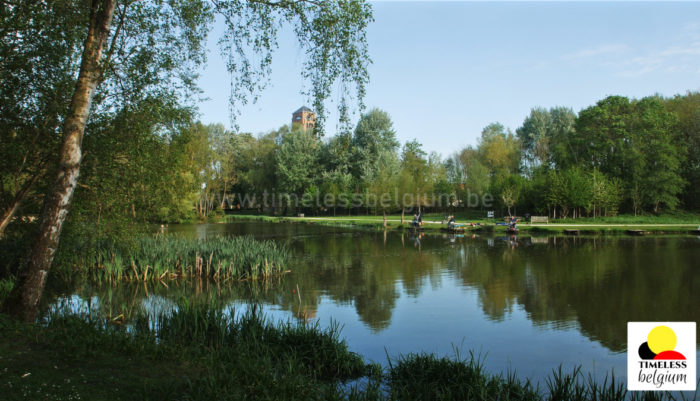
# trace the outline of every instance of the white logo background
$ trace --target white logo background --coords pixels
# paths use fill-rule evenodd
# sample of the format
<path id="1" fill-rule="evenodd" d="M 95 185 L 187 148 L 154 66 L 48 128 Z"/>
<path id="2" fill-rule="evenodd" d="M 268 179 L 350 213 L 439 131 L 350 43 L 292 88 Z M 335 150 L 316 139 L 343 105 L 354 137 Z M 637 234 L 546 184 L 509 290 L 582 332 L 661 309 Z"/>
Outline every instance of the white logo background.
<path id="1" fill-rule="evenodd" d="M 627 348 L 628 390 L 682 391 L 686 390 L 695 391 L 697 382 L 696 371 L 696 322 L 628 322 L 627 335 Z M 641 359 L 638 352 L 640 345 L 647 341 L 649 333 L 658 326 L 668 326 L 676 334 L 677 342 L 674 350 L 686 356 L 687 368 L 640 368 Z M 686 374 L 686 382 L 674 383 L 668 382 L 663 376 L 669 373 L 673 375 Z M 647 377 L 655 371 L 661 376 L 656 382 L 640 382 L 640 372 Z M 663 384 L 658 383 L 663 380 Z"/>

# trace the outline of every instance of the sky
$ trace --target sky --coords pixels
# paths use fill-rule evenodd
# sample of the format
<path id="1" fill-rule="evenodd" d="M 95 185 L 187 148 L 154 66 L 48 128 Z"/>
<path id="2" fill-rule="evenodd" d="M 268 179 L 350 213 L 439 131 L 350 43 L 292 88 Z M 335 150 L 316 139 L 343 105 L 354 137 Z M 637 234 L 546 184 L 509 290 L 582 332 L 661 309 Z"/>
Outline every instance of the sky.
<path id="1" fill-rule="evenodd" d="M 367 108 L 376 107 L 390 113 L 399 141 L 419 140 L 426 150 L 448 156 L 468 145 L 476 145 L 482 129 L 491 122 L 499 122 L 515 132 L 533 107 L 567 106 L 576 112 L 611 94 L 638 98 L 655 94 L 667 96 L 700 90 L 700 2 L 406 2 L 372 2 L 375 20 L 368 28 L 369 53 L 372 60 L 369 70 L 370 80 L 364 102 Z M 240 132 L 263 133 L 290 123 L 292 111 L 312 102 L 299 93 L 305 86 L 299 75 L 305 58 L 292 34 L 285 31 L 279 39 L 279 49 L 275 52 L 269 87 L 261 93 L 257 103 L 244 106 L 237 120 Z M 208 63 L 199 81 L 206 100 L 199 103 L 203 123 L 222 123 L 231 129 L 228 98 L 230 81 L 216 44 L 222 26 L 218 24 L 210 35 Z M 328 114 L 326 136 L 336 135 L 337 112 Z M 326 107 L 333 110 L 337 104 L 330 104 Z"/>

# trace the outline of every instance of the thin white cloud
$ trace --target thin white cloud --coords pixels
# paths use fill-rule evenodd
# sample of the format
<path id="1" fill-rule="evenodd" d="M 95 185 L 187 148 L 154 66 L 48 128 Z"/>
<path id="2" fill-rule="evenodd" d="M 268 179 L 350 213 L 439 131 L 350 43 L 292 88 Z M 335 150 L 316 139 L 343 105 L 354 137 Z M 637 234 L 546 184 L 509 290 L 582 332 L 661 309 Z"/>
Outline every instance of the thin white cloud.
<path id="1" fill-rule="evenodd" d="M 604 55 L 618 54 L 627 52 L 632 49 L 624 44 L 603 44 L 601 45 L 582 49 L 578 51 L 564 55 L 563 59 L 572 60 L 577 60 L 590 58 L 599 56 Z"/>
<path id="2" fill-rule="evenodd" d="M 700 40 L 700 23 L 694 22 L 692 23 L 688 23 L 683 26 L 682 31 L 682 37 L 691 39 L 692 40 Z"/>
<path id="3" fill-rule="evenodd" d="M 632 58 L 621 63 L 626 67 L 618 75 L 624 77 L 636 77 L 660 70 L 669 73 L 676 73 L 685 70 L 688 64 L 697 64 L 700 59 L 700 41 L 696 41 L 684 46 L 680 46 L 675 44 L 659 50 L 651 51 L 645 55 Z"/>
<path id="4" fill-rule="evenodd" d="M 663 56 L 669 57 L 676 56 L 696 56 L 700 55 L 700 41 L 698 41 L 685 46 L 672 46 L 664 50 L 660 54 Z"/>
<path id="5" fill-rule="evenodd" d="M 625 67 L 625 68 L 616 75 L 627 78 L 635 78 L 652 72 L 657 70 L 663 66 L 663 60 L 657 56 L 645 56 L 641 57 L 636 57 L 620 64 Z"/>
<path id="6" fill-rule="evenodd" d="M 681 35 L 668 43 L 657 48 L 637 49 L 621 43 L 608 43 L 581 49 L 563 56 L 564 60 L 575 62 L 585 62 L 602 68 L 611 70 L 617 76 L 627 78 L 636 78 L 654 72 L 662 72 L 668 74 L 679 73 L 690 68 L 687 66 L 700 64 L 700 24 L 693 23 L 685 26 Z"/>

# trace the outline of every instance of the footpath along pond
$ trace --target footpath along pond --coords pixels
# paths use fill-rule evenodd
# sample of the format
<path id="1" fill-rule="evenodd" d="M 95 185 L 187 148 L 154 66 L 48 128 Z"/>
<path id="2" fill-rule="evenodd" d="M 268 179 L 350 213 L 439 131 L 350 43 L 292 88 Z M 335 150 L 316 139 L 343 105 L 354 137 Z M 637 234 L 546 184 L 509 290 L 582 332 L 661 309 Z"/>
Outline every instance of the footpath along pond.
<path id="1" fill-rule="evenodd" d="M 111 314 L 127 308 L 156 312 L 168 309 L 184 298 L 209 297 L 212 293 L 239 312 L 254 302 L 262 304 L 267 315 L 274 320 L 305 319 L 327 326 L 337 321 L 343 328 L 342 333 L 350 348 L 370 361 L 386 364 L 388 357 L 414 352 L 425 352 L 451 356 L 457 348 L 464 357 L 471 351 L 485 360 L 485 368 L 494 373 L 516 371 L 519 377 L 541 381 L 560 365 L 567 371 L 576 366 L 600 379 L 612 371 L 621 381 L 626 379 L 626 326 L 628 321 L 700 321 L 700 236 L 619 237 L 513 237 L 433 235 L 393 232 L 388 233 L 311 225 L 250 222 L 224 224 L 176 225 L 168 227 L 169 233 L 198 238 L 221 235 L 247 235 L 286 243 L 291 251 L 290 274 L 257 285 L 209 283 L 199 281 L 138 284 L 123 283 L 113 287 L 84 284 L 54 298 L 51 308 L 67 304 L 74 308 L 92 308 Z"/>

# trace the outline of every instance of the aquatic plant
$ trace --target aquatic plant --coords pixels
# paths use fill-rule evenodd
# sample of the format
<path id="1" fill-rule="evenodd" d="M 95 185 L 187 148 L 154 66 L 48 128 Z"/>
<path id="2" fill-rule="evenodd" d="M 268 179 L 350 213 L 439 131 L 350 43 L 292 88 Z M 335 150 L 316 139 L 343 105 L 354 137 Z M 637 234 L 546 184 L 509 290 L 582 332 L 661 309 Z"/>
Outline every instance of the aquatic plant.
<path id="1" fill-rule="evenodd" d="M 102 282 L 162 280 L 180 278 L 205 278 L 217 281 L 266 279 L 272 276 L 281 274 L 288 259 L 288 248 L 283 244 L 268 240 L 264 241 L 257 240 L 250 236 L 228 237 L 222 236 L 204 239 L 192 239 L 179 236 L 160 236 L 143 236 L 121 244 L 111 242 L 97 243 L 95 251 L 82 254 L 77 253 L 72 261 L 77 271 L 87 271 L 94 280 Z"/>

